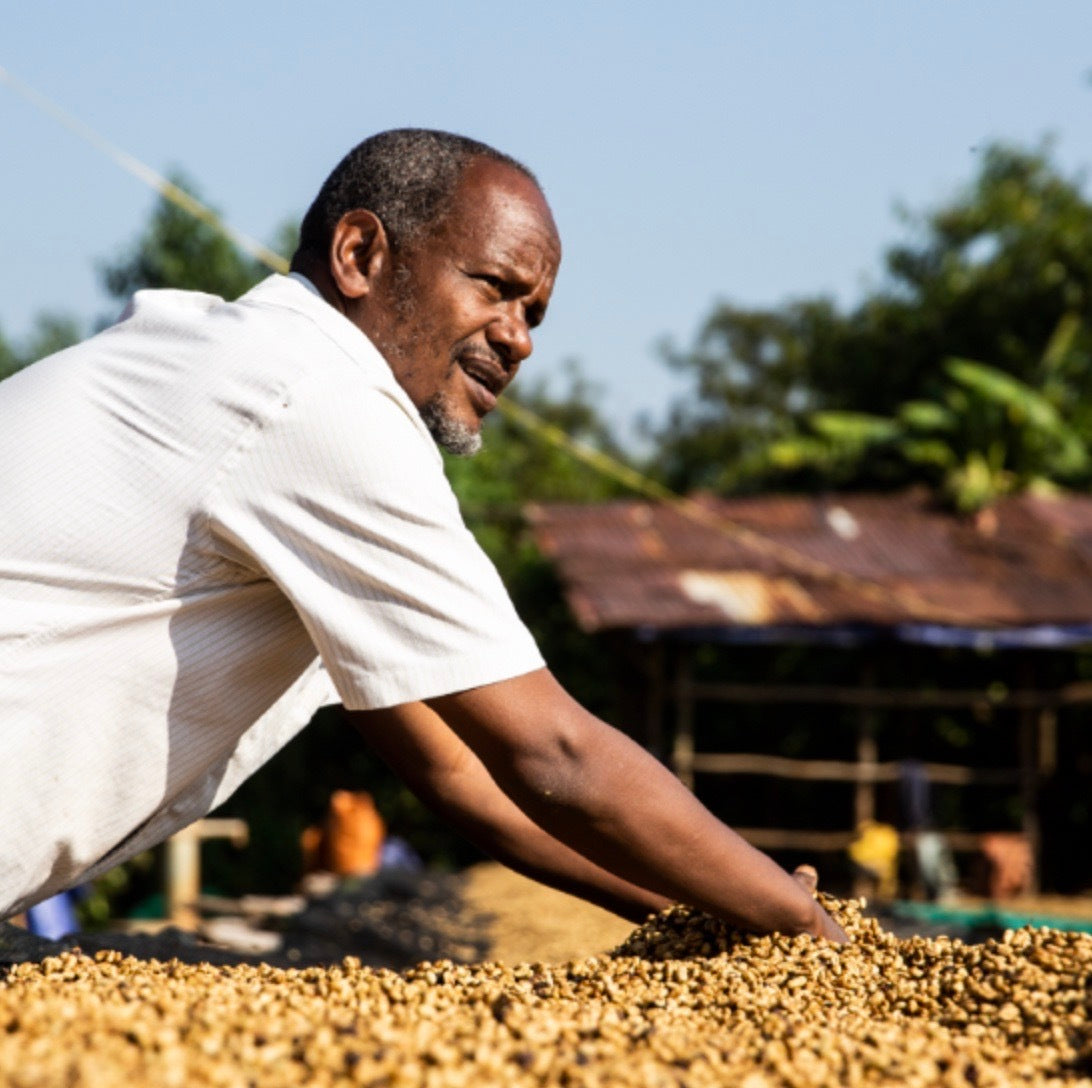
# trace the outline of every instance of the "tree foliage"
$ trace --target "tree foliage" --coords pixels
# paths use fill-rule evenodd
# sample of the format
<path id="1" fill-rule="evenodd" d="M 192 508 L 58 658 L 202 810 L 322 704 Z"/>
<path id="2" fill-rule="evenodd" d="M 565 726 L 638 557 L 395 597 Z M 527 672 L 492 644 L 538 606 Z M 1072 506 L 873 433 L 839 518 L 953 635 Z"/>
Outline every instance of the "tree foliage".
<path id="1" fill-rule="evenodd" d="M 57 313 L 41 313 L 36 319 L 30 334 L 17 344 L 10 343 L 0 333 L 0 380 L 34 361 L 70 346 L 82 339 L 82 330 L 79 322 L 69 315 Z"/>
<path id="2" fill-rule="evenodd" d="M 155 204 L 149 221 L 139 236 L 115 258 L 99 265 L 103 286 L 112 297 L 125 302 L 137 290 L 148 288 L 174 288 L 205 291 L 229 299 L 235 299 L 267 275 L 270 270 L 241 253 L 232 240 L 209 224 L 196 219 L 188 212 L 161 196 Z M 168 177 L 169 182 L 199 198 L 196 186 L 182 172 L 175 170 Z"/>
<path id="3" fill-rule="evenodd" d="M 269 273 L 263 265 L 242 255 L 231 240 L 208 224 L 200 222 L 162 196 L 156 201 L 147 225 L 115 258 L 99 263 L 100 282 L 110 297 L 125 303 L 135 291 L 146 288 L 176 288 L 200 290 L 235 299 Z M 87 333 L 82 323 L 70 315 L 48 312 L 39 314 L 30 333 L 18 343 L 12 343 L 0 333 L 0 379 L 45 356 L 77 343 Z M 286 223 L 279 228 L 272 249 L 287 255 L 296 247 L 297 227 Z M 177 170 L 168 180 L 195 196 L 200 196 L 194 184 Z M 113 320 L 113 315 L 97 322 L 99 328 Z"/>
<path id="4" fill-rule="evenodd" d="M 775 309 L 743 309 L 726 303 L 715 308 L 689 351 L 668 350 L 669 364 L 695 378 L 692 401 L 676 406 L 660 438 L 662 463 L 675 487 L 727 490 L 895 487 L 922 479 L 941 488 L 959 507 L 971 508 L 1006 490 L 1055 483 L 1084 487 L 1092 476 L 1088 448 L 1092 432 L 1092 273 L 1092 206 L 1081 190 L 1081 179 L 1065 178 L 1051 162 L 1048 147 L 1027 151 L 996 145 L 986 149 L 977 178 L 948 204 L 920 217 L 903 214 L 913 237 L 886 250 L 884 282 L 846 313 L 824 298 L 795 301 Z"/>

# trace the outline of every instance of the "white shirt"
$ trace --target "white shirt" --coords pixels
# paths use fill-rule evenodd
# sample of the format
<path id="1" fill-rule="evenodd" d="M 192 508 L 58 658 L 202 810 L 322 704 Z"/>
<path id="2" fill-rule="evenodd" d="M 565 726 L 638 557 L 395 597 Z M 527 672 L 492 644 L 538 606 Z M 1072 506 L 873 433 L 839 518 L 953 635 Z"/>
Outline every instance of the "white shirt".
<path id="1" fill-rule="evenodd" d="M 393 705 L 506 679 L 539 668 L 543 661 L 490 564 L 463 524 L 434 442 L 386 363 L 360 331 L 297 278 L 272 276 L 235 303 L 188 291 L 139 292 L 120 323 L 82 344 L 35 364 L 0 385 L 0 918 L 131 856 L 208 812 L 293 736 L 322 704 L 339 700 L 352 709 Z"/>

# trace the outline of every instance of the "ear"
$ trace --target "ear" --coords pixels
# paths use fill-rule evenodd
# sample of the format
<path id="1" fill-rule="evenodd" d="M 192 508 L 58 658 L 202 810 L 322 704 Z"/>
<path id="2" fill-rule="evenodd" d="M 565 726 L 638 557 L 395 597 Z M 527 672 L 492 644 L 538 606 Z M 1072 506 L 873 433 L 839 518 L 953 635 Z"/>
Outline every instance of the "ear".
<path id="1" fill-rule="evenodd" d="M 390 247 L 383 223 L 374 213 L 365 209 L 355 209 L 344 214 L 335 227 L 331 239 L 329 260 L 331 277 L 342 296 L 348 299 L 361 299 L 374 290 L 377 281 L 390 265 Z"/>

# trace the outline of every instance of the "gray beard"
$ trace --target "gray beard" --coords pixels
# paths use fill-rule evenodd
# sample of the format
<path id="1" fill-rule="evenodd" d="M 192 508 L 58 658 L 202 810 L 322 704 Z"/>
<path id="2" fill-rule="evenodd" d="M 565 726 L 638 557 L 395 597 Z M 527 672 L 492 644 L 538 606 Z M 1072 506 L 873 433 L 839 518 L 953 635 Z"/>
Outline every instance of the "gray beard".
<path id="1" fill-rule="evenodd" d="M 446 451 L 457 456 L 468 457 L 480 452 L 483 444 L 481 434 L 450 415 L 446 395 L 438 392 L 426 401 L 419 411 L 426 426 L 436 443 Z"/>
<path id="2" fill-rule="evenodd" d="M 452 417 L 447 397 L 443 392 L 437 392 L 422 405 L 418 412 L 434 440 L 441 448 L 454 455 L 464 457 L 472 456 L 480 451 L 483 443 L 480 433 Z M 399 289 L 395 295 L 396 316 L 399 327 L 409 334 L 406 342 L 379 347 L 389 361 L 399 358 L 408 358 L 414 345 L 418 307 L 409 270 L 404 263 L 396 262 L 395 275 Z M 449 366 L 453 367 L 457 364 L 452 359 Z"/>

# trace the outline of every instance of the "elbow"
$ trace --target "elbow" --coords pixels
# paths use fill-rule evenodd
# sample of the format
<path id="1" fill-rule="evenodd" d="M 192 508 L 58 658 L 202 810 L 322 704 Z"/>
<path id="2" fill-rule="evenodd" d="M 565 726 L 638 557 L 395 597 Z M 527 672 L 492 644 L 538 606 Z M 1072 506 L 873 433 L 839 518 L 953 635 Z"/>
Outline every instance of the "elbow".
<path id="1" fill-rule="evenodd" d="M 549 821 L 553 814 L 576 811 L 587 817 L 596 806 L 597 783 L 613 771 L 604 755 L 614 731 L 571 698 L 545 669 L 524 677 L 436 700 L 436 710 L 457 731 L 505 794 L 536 822 Z"/>
<path id="2" fill-rule="evenodd" d="M 594 795 L 590 780 L 595 762 L 590 732 L 581 722 L 567 721 L 554 725 L 545 737 L 537 738 L 534 744 L 521 746 L 513 752 L 508 775 L 515 798 L 529 814 L 544 816 L 552 812 L 574 809 L 586 809 Z"/>

